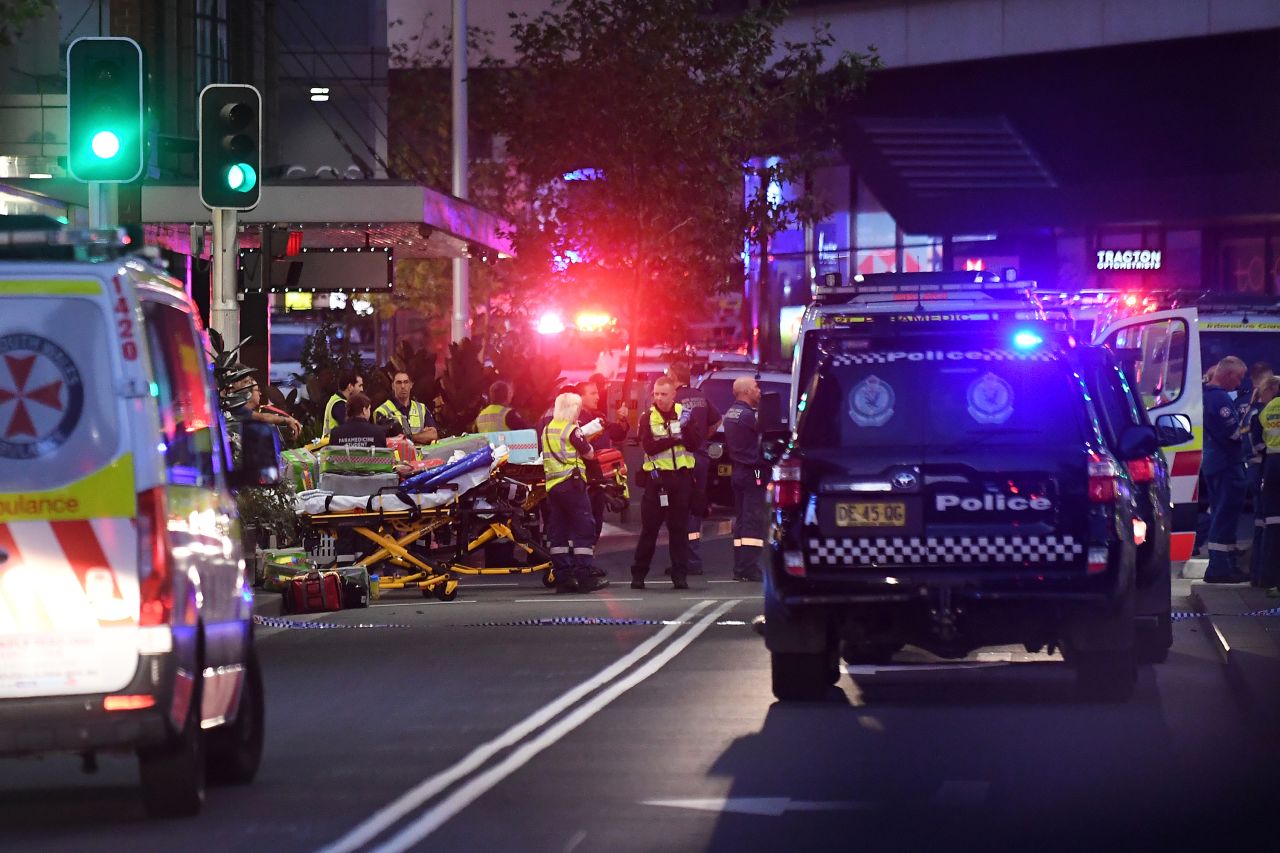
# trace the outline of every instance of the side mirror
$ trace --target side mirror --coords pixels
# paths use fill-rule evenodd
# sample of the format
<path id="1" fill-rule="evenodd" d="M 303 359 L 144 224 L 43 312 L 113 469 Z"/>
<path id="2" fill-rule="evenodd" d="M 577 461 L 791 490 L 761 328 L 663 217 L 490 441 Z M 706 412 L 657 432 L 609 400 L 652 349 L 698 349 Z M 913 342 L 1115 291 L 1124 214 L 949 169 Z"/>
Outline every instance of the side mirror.
<path id="1" fill-rule="evenodd" d="M 1159 445 L 1163 447 L 1177 446 L 1192 441 L 1194 437 L 1190 418 L 1184 414 L 1164 414 L 1157 417 L 1155 424 Z"/>
<path id="2" fill-rule="evenodd" d="M 1154 428 L 1144 425 L 1130 425 L 1121 433 L 1118 444 L 1117 454 L 1126 461 L 1147 457 L 1156 453 L 1159 448 L 1158 434 Z"/>
<path id="3" fill-rule="evenodd" d="M 240 424 L 241 436 L 241 464 L 228 474 L 229 485 L 234 489 L 271 486 L 280 483 L 279 455 L 280 451 L 279 434 L 274 426 L 251 419 Z"/>

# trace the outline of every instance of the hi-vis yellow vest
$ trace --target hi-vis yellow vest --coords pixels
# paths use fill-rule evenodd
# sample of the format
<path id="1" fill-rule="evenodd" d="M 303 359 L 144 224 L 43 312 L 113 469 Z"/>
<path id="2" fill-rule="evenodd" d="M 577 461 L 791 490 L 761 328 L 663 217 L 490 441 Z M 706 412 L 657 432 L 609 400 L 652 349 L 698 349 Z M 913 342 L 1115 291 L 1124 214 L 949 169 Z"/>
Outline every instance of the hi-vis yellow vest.
<path id="1" fill-rule="evenodd" d="M 410 436 L 422 431 L 426 425 L 427 410 L 425 404 L 411 399 L 409 405 L 408 419 L 404 418 L 401 411 L 392 398 L 385 402 L 375 411 L 375 415 L 382 415 L 400 422 L 406 434 Z"/>
<path id="2" fill-rule="evenodd" d="M 323 434 L 327 436 L 331 431 L 339 425 L 334 415 L 334 409 L 337 403 L 346 401 L 339 393 L 334 393 L 326 404 L 323 423 Z"/>
<path id="3" fill-rule="evenodd" d="M 499 432 L 507 430 L 506 417 L 511 408 L 494 404 L 490 404 L 483 409 L 476 418 L 476 432 Z"/>
<path id="4" fill-rule="evenodd" d="M 545 427 L 542 437 L 544 473 L 548 492 L 553 488 L 575 476 L 586 479 L 585 463 L 569 439 L 576 427 L 576 423 L 560 419 L 554 419 Z"/>
<path id="5" fill-rule="evenodd" d="M 1263 437 L 1268 453 L 1280 453 L 1280 396 L 1269 402 L 1259 414 L 1259 418 L 1263 433 Z"/>
<path id="6" fill-rule="evenodd" d="M 682 443 L 654 457 L 645 454 L 643 471 L 670 471 L 695 468 L 694 458 Z M 666 420 L 656 407 L 650 407 L 649 422 L 652 434 L 655 438 L 662 439 L 670 436 Z M 675 419 L 678 421 L 683 410 L 681 404 L 677 403 L 674 408 Z"/>

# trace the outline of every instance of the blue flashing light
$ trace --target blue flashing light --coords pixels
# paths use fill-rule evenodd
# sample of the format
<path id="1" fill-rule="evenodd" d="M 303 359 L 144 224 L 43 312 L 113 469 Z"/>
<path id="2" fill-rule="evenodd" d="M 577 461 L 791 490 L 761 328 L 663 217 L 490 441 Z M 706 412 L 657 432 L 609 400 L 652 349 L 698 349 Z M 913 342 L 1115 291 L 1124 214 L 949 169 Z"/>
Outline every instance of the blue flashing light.
<path id="1" fill-rule="evenodd" d="M 1014 346 L 1019 349 L 1026 350 L 1035 348 L 1043 343 L 1043 338 L 1037 333 L 1027 330 L 1023 330 L 1015 333 L 1013 340 Z"/>

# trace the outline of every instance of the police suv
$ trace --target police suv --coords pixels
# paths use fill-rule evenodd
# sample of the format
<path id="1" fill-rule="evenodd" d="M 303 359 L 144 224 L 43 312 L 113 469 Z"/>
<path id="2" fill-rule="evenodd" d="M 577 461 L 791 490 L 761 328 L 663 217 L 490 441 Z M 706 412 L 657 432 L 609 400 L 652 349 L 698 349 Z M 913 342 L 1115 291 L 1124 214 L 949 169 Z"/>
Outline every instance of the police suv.
<path id="1" fill-rule="evenodd" d="M 1032 285 L 985 274 L 941 275 L 866 276 L 851 287 L 821 287 L 805 316 L 795 356 L 795 426 L 770 484 L 773 521 L 765 594 L 765 637 L 772 660 L 773 690 L 780 700 L 817 698 L 838 679 L 840 653 L 850 663 L 884 662 L 907 643 L 953 659 L 985 645 L 1022 644 L 1029 650 L 1061 649 L 1085 693 L 1098 698 L 1124 700 L 1132 693 L 1138 658 L 1158 659 L 1168 643 L 1163 635 L 1143 638 L 1142 626 L 1169 614 L 1168 585 L 1144 595 L 1137 580 L 1137 540 L 1144 534 L 1128 462 L 1158 455 L 1159 433 L 1143 419 L 1114 354 L 1075 339 L 1066 315 L 1051 316 L 1036 302 Z M 1164 441 L 1185 441 L 1186 435 L 1169 422 Z"/>
<path id="2" fill-rule="evenodd" d="M 69 232 L 41 217 L 0 217 L 0 756 L 28 756 L 56 752 L 80 753 L 89 771 L 99 750 L 137 752 L 145 806 L 154 815 L 193 814 L 203 804 L 206 782 L 247 783 L 256 773 L 262 748 L 264 696 L 252 636 L 252 591 L 242 555 L 232 487 L 271 484 L 278 475 L 275 440 L 266 424 L 243 426 L 241 467 L 233 468 L 198 313 L 179 283 L 130 253 L 122 231 Z"/>

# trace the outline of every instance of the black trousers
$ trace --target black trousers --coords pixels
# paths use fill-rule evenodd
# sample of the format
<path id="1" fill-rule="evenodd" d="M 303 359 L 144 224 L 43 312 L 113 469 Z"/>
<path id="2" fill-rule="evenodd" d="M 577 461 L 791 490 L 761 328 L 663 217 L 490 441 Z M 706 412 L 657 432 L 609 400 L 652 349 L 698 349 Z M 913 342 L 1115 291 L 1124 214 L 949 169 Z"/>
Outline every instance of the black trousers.
<path id="1" fill-rule="evenodd" d="M 735 516 L 733 521 L 734 573 L 735 578 L 754 578 L 760 575 L 759 557 L 763 549 L 766 529 L 766 487 L 758 484 L 753 480 L 749 482 L 734 482 Z"/>
<path id="2" fill-rule="evenodd" d="M 632 567 L 633 578 L 643 580 L 648 573 L 656 547 L 657 534 L 665 522 L 668 531 L 673 580 L 684 580 L 688 570 L 688 519 L 693 476 L 688 469 L 671 472 L 659 472 L 656 481 L 647 472 L 640 475 L 645 486 L 641 507 L 642 528 Z M 666 506 L 661 505 L 666 494 Z"/>
<path id="3" fill-rule="evenodd" d="M 547 537 L 557 578 L 567 578 L 576 575 L 580 578 L 588 575 L 593 565 L 595 536 L 594 525 L 585 482 L 578 477 L 572 477 L 548 490 L 546 502 L 547 508 Z"/>

